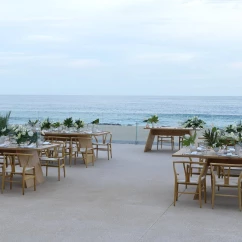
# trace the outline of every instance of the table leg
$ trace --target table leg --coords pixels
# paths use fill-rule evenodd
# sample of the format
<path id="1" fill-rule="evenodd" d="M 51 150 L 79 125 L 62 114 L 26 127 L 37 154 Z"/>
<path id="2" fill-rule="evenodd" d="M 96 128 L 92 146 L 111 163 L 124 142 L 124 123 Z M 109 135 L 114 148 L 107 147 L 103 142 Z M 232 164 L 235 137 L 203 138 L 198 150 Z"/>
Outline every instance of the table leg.
<path id="1" fill-rule="evenodd" d="M 28 153 L 33 155 L 29 161 L 29 165 L 35 167 L 36 184 L 38 184 L 43 183 L 45 179 L 44 178 L 42 168 L 39 160 L 39 156 L 37 151 L 24 151 L 24 153 Z M 26 180 L 26 188 L 34 186 L 34 182 L 33 179 L 28 179 L 30 180 Z"/>
<path id="2" fill-rule="evenodd" d="M 196 200 L 200 199 L 199 198 L 199 187 L 197 184 L 196 193 L 197 194 L 195 194 L 193 199 Z M 204 162 L 206 162 L 205 173 L 207 176 L 208 166 L 207 161 Z M 206 179 L 206 178 L 205 177 L 205 179 Z"/>
<path id="3" fill-rule="evenodd" d="M 152 134 L 151 130 L 150 130 L 146 143 L 145 147 L 144 152 L 150 151 L 152 147 L 154 141 L 155 135 Z"/>
<path id="4" fill-rule="evenodd" d="M 71 138 L 69 145 L 69 165 L 71 168 L 72 158 L 72 140 Z"/>

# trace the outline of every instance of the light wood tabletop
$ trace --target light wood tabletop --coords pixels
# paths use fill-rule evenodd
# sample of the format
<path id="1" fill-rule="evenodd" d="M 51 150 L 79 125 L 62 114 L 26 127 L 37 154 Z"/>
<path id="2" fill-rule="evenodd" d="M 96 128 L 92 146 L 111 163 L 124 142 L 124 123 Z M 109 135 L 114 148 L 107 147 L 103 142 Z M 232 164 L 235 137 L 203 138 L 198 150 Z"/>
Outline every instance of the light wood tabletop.
<path id="1" fill-rule="evenodd" d="M 238 164 L 242 164 L 242 156 L 234 155 L 226 155 L 221 153 L 215 154 L 217 153 L 212 150 L 209 150 L 205 152 L 198 152 L 197 150 L 197 153 L 195 152 L 192 153 L 188 152 L 186 148 L 182 148 L 182 149 L 176 152 L 171 156 L 174 157 L 186 157 L 191 159 L 194 158 L 205 159 L 208 165 L 211 163 L 225 163 Z"/>

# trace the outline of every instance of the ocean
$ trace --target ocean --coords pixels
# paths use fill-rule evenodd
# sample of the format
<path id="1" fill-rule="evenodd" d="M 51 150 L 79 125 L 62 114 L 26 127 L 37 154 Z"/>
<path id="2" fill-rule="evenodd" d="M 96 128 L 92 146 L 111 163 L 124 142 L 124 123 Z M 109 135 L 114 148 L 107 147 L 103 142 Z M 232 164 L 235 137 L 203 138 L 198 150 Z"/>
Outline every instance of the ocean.
<path id="1" fill-rule="evenodd" d="M 143 120 L 152 115 L 157 114 L 159 118 L 159 125 L 175 126 L 179 125 L 188 118 L 195 115 L 204 120 L 208 126 L 214 125 L 222 127 L 235 122 L 239 122 L 242 118 L 242 97 L 192 96 L 188 97 L 184 96 L 81 96 L 59 95 L 48 96 L 42 95 L 36 96 L 32 95 L 0 95 L 0 113 L 4 115 L 7 111 L 11 111 L 11 116 L 10 123 L 16 123 L 20 124 L 28 122 L 29 119 L 34 120 L 38 119 L 43 120 L 48 117 L 53 121 L 63 121 L 66 117 L 81 118 L 86 124 L 99 117 L 101 123 L 128 125 L 144 125 Z"/>

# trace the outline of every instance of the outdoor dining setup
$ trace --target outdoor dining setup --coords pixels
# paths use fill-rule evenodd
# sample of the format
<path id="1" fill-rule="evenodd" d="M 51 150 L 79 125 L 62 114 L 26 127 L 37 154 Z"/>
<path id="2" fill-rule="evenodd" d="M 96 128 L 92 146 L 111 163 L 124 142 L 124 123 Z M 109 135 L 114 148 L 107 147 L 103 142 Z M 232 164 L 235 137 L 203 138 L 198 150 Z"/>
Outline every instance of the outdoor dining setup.
<path id="1" fill-rule="evenodd" d="M 98 151 L 106 151 L 108 159 L 112 158 L 112 134 L 107 131 L 102 131 L 97 128 L 100 119 L 94 120 L 88 127 L 84 128 L 84 122 L 80 120 L 73 121 L 71 117 L 66 119 L 62 123 L 58 122 L 50 122 L 49 118 L 40 123 L 38 119 L 34 121 L 29 120 L 28 124 L 18 125 L 9 125 L 10 112 L 4 116 L 0 116 L 0 165 L 1 187 L 1 194 L 6 187 L 6 183 L 10 183 L 10 189 L 12 189 L 12 183 L 16 182 L 20 182 L 22 187 L 22 194 L 24 195 L 25 188 L 31 187 L 35 190 L 37 185 L 45 181 L 43 170 L 45 170 L 45 175 L 48 176 L 48 170 L 54 168 L 57 170 L 57 178 L 59 182 L 61 178 L 61 170 L 64 178 L 66 175 L 66 162 L 72 167 L 72 161 L 76 162 L 81 159 L 87 168 L 90 163 L 93 165 L 97 159 Z M 21 179 L 14 179 L 18 177 L 18 174 Z"/>
<path id="2" fill-rule="evenodd" d="M 154 123 L 150 128 L 148 123 L 146 127 L 149 131 L 148 138 L 145 147 L 145 152 L 150 151 L 156 134 L 157 136 L 157 150 L 158 148 L 158 139 L 168 139 L 169 143 L 174 140 L 173 136 L 178 136 L 179 140 L 179 150 L 173 153 L 172 157 L 177 159 L 173 162 L 174 180 L 174 206 L 175 206 L 180 194 L 194 194 L 194 199 L 199 201 L 200 207 L 202 207 L 202 196 L 206 204 L 207 200 L 208 183 L 211 183 L 211 199 L 212 209 L 215 205 L 217 196 L 223 197 L 236 197 L 238 200 L 239 209 L 241 212 L 242 206 L 242 201 L 241 197 L 242 191 L 242 155 L 241 151 L 242 141 L 242 124 L 241 122 L 229 125 L 224 128 L 216 127 L 215 126 L 206 128 L 204 121 L 195 116 L 185 121 L 181 127 L 155 127 Z M 191 186 L 195 187 L 194 190 L 186 189 Z M 231 187 L 234 191 L 229 191 Z"/>

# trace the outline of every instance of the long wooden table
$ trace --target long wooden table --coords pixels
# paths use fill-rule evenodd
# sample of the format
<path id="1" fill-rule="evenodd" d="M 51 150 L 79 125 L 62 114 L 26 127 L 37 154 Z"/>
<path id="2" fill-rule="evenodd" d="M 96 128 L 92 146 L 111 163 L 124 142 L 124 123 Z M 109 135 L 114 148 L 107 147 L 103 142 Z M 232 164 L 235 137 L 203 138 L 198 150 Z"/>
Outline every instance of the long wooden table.
<path id="1" fill-rule="evenodd" d="M 76 132 L 44 132 L 44 135 L 46 138 L 51 137 L 55 137 L 64 138 L 68 139 L 69 145 L 69 164 L 71 167 L 72 159 L 72 143 L 73 139 L 81 137 L 86 138 L 94 136 L 103 136 L 109 133 L 108 131 L 102 131 L 100 132 L 84 132 L 80 133 Z M 92 142 L 88 145 L 91 146 L 86 148 L 93 148 L 92 143 Z"/>
<path id="2" fill-rule="evenodd" d="M 148 130 L 149 130 L 149 134 L 147 139 L 145 147 L 144 152 L 147 152 L 151 150 L 152 148 L 153 143 L 156 135 L 174 136 L 182 136 L 186 134 L 190 134 L 191 135 L 193 129 L 189 128 L 185 128 L 167 127 L 163 127 L 159 128 L 144 128 Z"/>
<path id="3" fill-rule="evenodd" d="M 36 179 L 36 184 L 38 184 L 43 183 L 45 179 L 44 178 L 41 166 L 39 159 L 39 154 L 42 152 L 40 151 L 52 149 L 54 147 L 58 146 L 58 144 L 52 144 L 48 145 L 40 145 L 42 146 L 27 148 L 29 147 L 20 147 L 15 145 L 11 145 L 2 147 L 1 145 L 0 150 L 0 154 L 12 152 L 10 153 L 23 153 L 32 154 L 32 156 L 30 160 L 29 161 L 29 165 L 35 167 Z M 30 187 L 33 186 L 33 181 L 34 180 L 30 179 L 26 181 L 26 187 Z"/>

